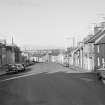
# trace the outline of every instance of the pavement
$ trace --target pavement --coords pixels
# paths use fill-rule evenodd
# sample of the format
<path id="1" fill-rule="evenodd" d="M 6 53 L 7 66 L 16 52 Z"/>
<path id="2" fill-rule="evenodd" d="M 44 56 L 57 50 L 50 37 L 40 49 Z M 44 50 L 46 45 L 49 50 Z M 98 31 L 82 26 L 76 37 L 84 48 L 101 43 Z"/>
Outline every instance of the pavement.
<path id="1" fill-rule="evenodd" d="M 89 70 L 85 69 L 82 68 L 78 66 L 70 65 L 69 68 L 78 72 L 82 72 L 80 73 L 84 72 L 82 73 L 87 72 L 91 72 Z"/>
<path id="2" fill-rule="evenodd" d="M 71 69 L 77 73 L 89 73 L 90 71 L 86 69 L 84 69 L 78 66 L 72 65 L 68 65 L 70 66 L 65 68 L 69 68 L 71 70 Z M 65 65 L 61 64 L 59 64 L 63 66 Z M 93 73 L 95 72 L 90 72 Z M 68 72 L 69 74 L 69 71 Z M 70 72 L 71 72 L 72 71 L 70 71 Z"/>
<path id="3" fill-rule="evenodd" d="M 0 75 L 2 75 L 6 74 L 6 71 L 2 70 L 0 70 Z"/>
<path id="4" fill-rule="evenodd" d="M 77 73 L 72 69 L 64 67 L 58 64 L 52 63 L 40 63 L 42 64 L 37 64 L 33 66 L 31 66 L 31 69 L 22 73 L 15 74 L 13 75 L 5 75 L 1 77 L 0 78 L 0 105 L 105 105 L 105 86 L 102 82 L 98 80 L 96 75 L 93 73 Z M 71 72 L 67 73 L 68 69 Z"/>
<path id="5" fill-rule="evenodd" d="M 0 69 L 0 76 L 6 74 L 7 72 L 6 73 L 7 69 L 6 69 L 1 66 Z"/>

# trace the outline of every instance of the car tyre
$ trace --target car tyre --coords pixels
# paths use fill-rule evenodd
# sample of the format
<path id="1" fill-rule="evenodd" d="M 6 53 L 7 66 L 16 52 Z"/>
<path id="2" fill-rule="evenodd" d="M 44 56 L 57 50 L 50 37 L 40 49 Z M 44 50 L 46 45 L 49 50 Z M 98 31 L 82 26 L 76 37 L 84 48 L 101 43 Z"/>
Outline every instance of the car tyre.
<path id="1" fill-rule="evenodd" d="M 102 78 L 103 77 L 99 76 L 99 80 L 102 80 Z"/>

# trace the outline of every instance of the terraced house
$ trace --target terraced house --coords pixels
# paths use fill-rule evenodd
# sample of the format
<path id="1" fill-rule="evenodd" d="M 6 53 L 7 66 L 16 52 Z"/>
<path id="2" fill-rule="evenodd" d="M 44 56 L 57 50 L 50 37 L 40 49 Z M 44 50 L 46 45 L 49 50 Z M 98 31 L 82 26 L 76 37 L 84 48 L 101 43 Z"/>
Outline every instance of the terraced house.
<path id="1" fill-rule="evenodd" d="M 83 40 L 83 45 L 78 47 L 73 53 L 73 64 L 89 71 L 93 71 L 101 67 L 102 67 L 105 62 L 105 22 L 101 22 L 100 24 L 94 27 L 94 35 L 90 35 L 85 38 L 85 40 Z"/>
<path id="2" fill-rule="evenodd" d="M 90 53 L 91 56 L 90 56 L 93 62 L 89 62 L 90 64 L 88 65 L 94 67 L 90 69 L 92 69 L 96 70 L 97 69 L 103 66 L 103 65 L 105 61 L 105 23 L 103 22 L 101 23 L 100 24 L 100 25 L 95 27 L 94 29 L 95 35 L 89 39 L 86 43 L 89 45 L 87 46 L 91 45 L 91 49 L 89 53 Z"/>

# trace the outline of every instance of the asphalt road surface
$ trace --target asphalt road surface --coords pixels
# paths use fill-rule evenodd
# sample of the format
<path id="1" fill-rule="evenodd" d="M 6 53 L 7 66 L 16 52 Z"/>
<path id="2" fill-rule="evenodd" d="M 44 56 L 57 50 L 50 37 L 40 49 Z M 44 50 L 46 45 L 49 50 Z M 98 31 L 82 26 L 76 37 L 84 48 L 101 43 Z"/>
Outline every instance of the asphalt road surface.
<path id="1" fill-rule="evenodd" d="M 26 72 L 17 74 L 5 75 L 0 77 L 0 105 L 105 105 L 105 86 L 102 82 L 98 80 L 96 74 L 92 73 L 78 73 L 75 71 L 64 67 L 58 64 L 50 63 L 41 63 L 33 66 L 28 70 Z M 69 70 L 69 74 L 68 72 Z"/>

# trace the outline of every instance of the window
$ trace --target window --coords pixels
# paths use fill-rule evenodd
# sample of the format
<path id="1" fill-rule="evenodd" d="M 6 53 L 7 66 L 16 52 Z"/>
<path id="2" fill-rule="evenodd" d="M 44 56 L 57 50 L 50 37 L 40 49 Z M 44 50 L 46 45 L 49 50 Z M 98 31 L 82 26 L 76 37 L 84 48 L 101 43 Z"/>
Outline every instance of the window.
<path id="1" fill-rule="evenodd" d="M 104 58 L 102 58 L 102 63 L 104 63 Z"/>
<path id="2" fill-rule="evenodd" d="M 99 50 L 99 45 L 97 45 L 97 50 L 98 54 L 99 52 L 100 48 Z"/>
<path id="3" fill-rule="evenodd" d="M 102 66 L 105 67 L 105 62 L 103 57 L 102 60 Z"/>
<path id="4" fill-rule="evenodd" d="M 97 58 L 98 62 L 98 66 L 100 66 L 100 62 L 99 57 Z"/>

